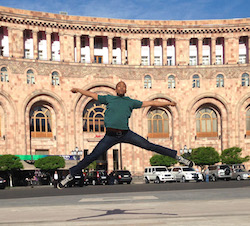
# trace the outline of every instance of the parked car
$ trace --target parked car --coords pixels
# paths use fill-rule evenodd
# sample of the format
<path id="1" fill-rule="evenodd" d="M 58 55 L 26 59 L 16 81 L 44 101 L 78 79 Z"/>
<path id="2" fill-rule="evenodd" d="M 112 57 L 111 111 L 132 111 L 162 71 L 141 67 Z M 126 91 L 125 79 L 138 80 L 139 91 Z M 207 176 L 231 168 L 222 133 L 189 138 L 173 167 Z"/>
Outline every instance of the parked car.
<path id="1" fill-rule="evenodd" d="M 0 187 L 1 189 L 5 189 L 6 185 L 6 180 L 1 177 L 0 178 Z"/>
<path id="2" fill-rule="evenodd" d="M 144 177 L 145 183 L 150 183 L 150 181 L 153 181 L 155 183 L 160 183 L 170 181 L 175 181 L 175 179 L 171 172 L 168 170 L 166 166 L 152 166 L 150 167 L 146 167 L 144 171 Z"/>
<path id="3" fill-rule="evenodd" d="M 250 179 L 250 172 L 248 172 L 244 169 L 242 169 L 236 168 L 238 169 L 233 169 L 232 175 L 231 179 L 235 179 L 239 181 L 242 180 Z"/>
<path id="4" fill-rule="evenodd" d="M 86 176 L 86 173 L 83 173 L 75 175 L 73 180 L 69 182 L 68 186 L 70 187 L 75 186 L 83 187 L 84 185 L 88 185 L 88 180 Z"/>
<path id="5" fill-rule="evenodd" d="M 176 181 L 184 182 L 193 181 L 202 181 L 203 179 L 203 177 L 201 173 L 200 172 L 196 172 L 195 169 L 187 166 L 176 166 L 178 167 L 173 167 L 171 170 L 171 172 L 175 178 Z"/>
<path id="6" fill-rule="evenodd" d="M 114 170 L 116 171 L 112 171 L 109 175 L 109 183 L 112 184 L 120 184 L 125 183 L 130 184 L 132 180 L 132 176 L 130 172 L 131 171 L 125 170 Z"/>
<path id="7" fill-rule="evenodd" d="M 212 181 L 217 181 L 215 180 L 221 179 L 230 180 L 232 176 L 232 171 L 229 165 L 222 164 L 224 165 L 213 165 L 208 167 L 209 171 L 209 177 L 210 177 Z"/>
<path id="8" fill-rule="evenodd" d="M 108 176 L 106 171 L 104 170 L 97 170 L 89 172 L 88 171 L 86 178 L 88 180 L 88 184 L 96 185 L 101 184 L 105 185 L 108 184 Z"/>

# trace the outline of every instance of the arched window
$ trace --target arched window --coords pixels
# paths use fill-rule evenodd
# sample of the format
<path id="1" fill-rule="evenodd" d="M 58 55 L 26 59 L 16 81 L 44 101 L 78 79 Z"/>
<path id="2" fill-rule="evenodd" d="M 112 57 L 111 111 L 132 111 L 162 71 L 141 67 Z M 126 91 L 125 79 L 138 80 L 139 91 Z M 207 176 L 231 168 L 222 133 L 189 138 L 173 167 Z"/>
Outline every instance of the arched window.
<path id="1" fill-rule="evenodd" d="M 30 122 L 30 126 L 31 136 L 34 137 L 52 137 L 52 120 L 50 110 L 45 107 L 41 106 L 37 106 L 32 109 L 30 113 L 30 117 L 31 121 Z"/>
<path id="2" fill-rule="evenodd" d="M 169 119 L 167 114 L 164 110 L 160 109 L 152 109 L 148 114 L 147 119 L 148 117 L 148 137 L 169 137 Z"/>
<path id="3" fill-rule="evenodd" d="M 96 101 L 92 101 L 88 103 L 84 110 L 83 115 L 83 131 L 90 132 L 105 132 L 106 130 L 104 124 L 104 115 L 106 108 L 106 106 L 102 104 L 103 105 L 98 104 L 98 102 Z"/>
<path id="4" fill-rule="evenodd" d="M 249 75 L 246 73 L 245 72 L 242 76 L 242 86 L 249 86 Z"/>
<path id="5" fill-rule="evenodd" d="M 218 74 L 216 78 L 216 87 L 224 87 L 224 76 L 222 74 Z"/>
<path id="6" fill-rule="evenodd" d="M 33 71 L 32 70 L 28 70 L 27 73 L 27 84 L 35 84 L 35 76 Z"/>
<path id="7" fill-rule="evenodd" d="M 195 88 L 200 88 L 200 79 L 199 75 L 194 75 L 193 78 L 193 83 L 192 87 Z"/>
<path id="8" fill-rule="evenodd" d="M 52 85 L 57 86 L 55 85 L 60 85 L 59 75 L 58 72 L 54 71 L 53 73 L 52 71 Z"/>
<path id="9" fill-rule="evenodd" d="M 9 82 L 8 76 L 8 72 L 6 67 L 2 67 L 1 70 L 1 82 Z"/>
<path id="10" fill-rule="evenodd" d="M 204 108 L 200 110 L 199 110 L 197 114 L 196 115 L 196 123 L 197 137 L 217 137 L 218 135 L 218 122 L 216 113 L 211 109 L 209 108 Z"/>
<path id="11" fill-rule="evenodd" d="M 246 135 L 250 135 L 250 108 L 249 108 L 246 113 Z"/>
<path id="12" fill-rule="evenodd" d="M 150 75 L 146 75 L 144 78 L 144 87 L 145 89 L 152 88 L 152 80 Z"/>
<path id="13" fill-rule="evenodd" d="M 175 88 L 175 77 L 172 75 L 171 74 L 168 78 L 168 88 Z"/>

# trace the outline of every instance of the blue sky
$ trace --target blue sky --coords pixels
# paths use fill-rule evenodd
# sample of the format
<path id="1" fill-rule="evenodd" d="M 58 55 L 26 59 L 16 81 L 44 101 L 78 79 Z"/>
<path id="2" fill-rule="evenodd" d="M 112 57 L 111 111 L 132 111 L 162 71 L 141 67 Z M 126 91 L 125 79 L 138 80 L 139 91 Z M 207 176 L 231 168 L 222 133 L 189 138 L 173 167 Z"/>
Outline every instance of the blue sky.
<path id="1" fill-rule="evenodd" d="M 69 15 L 73 15 L 97 17 L 115 18 L 126 19 L 159 20 L 195 20 L 218 19 L 249 18 L 250 16 L 250 0 L 41 0 L 0 0 L 0 5 L 3 6 L 22 9 L 55 13 L 59 13 L 59 11 L 63 11 L 68 12 Z"/>

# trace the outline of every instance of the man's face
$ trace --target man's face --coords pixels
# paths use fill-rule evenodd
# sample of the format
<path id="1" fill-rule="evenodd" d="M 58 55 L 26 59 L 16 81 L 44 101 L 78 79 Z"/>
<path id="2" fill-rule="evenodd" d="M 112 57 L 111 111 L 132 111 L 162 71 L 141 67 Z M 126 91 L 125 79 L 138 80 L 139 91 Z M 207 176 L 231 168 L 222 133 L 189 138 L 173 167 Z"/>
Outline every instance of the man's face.
<path id="1" fill-rule="evenodd" d="M 124 95 L 126 92 L 126 84 L 125 83 L 121 81 L 122 82 L 119 82 L 116 86 L 116 92 L 118 96 L 124 96 Z"/>

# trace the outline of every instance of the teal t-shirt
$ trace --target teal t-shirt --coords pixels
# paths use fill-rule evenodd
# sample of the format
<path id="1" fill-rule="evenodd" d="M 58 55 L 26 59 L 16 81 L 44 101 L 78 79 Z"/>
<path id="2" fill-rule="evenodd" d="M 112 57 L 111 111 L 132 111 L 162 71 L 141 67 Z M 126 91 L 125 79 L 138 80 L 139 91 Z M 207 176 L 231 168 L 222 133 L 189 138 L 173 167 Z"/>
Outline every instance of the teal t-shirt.
<path id="1" fill-rule="evenodd" d="M 98 95 L 98 100 L 101 104 L 105 104 L 107 107 L 105 113 L 105 117 L 104 121 L 106 129 L 107 128 L 111 128 L 124 130 L 128 130 L 129 128 L 128 124 L 128 120 L 130 117 L 133 109 L 141 108 L 142 104 L 142 102 L 138 100 L 132 99 L 128 97 L 124 96 L 122 97 L 118 96 L 106 95 Z"/>

